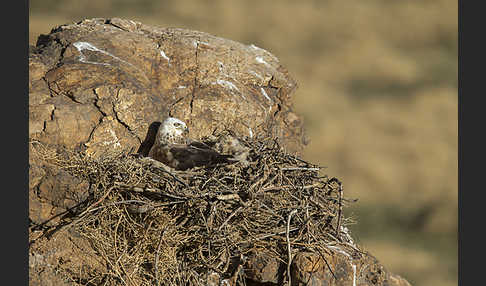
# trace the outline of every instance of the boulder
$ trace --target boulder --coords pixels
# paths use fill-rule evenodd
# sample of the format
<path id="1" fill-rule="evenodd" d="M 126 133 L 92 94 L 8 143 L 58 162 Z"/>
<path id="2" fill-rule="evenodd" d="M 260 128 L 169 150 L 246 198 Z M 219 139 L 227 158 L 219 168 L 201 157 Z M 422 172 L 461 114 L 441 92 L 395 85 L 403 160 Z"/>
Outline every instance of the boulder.
<path id="1" fill-rule="evenodd" d="M 369 285 L 410 286 L 409 282 L 397 275 L 395 275 L 386 270 L 373 256 L 368 253 L 362 253 L 354 257 L 344 250 L 337 247 L 330 246 L 327 253 L 324 253 L 300 252 L 296 254 L 292 262 L 291 268 L 292 276 L 292 285 L 298 286 L 339 285 Z"/>
<path id="2" fill-rule="evenodd" d="M 239 136 L 265 136 L 278 137 L 289 151 L 299 153 L 306 142 L 302 126 L 302 119 L 292 111 L 291 97 L 296 87 L 296 83 L 274 55 L 253 45 L 247 45 L 201 32 L 172 28 L 159 28 L 128 20 L 114 19 L 91 19 L 53 29 L 49 35 L 41 35 L 35 48 L 31 49 L 29 56 L 29 137 L 46 143 L 62 145 L 70 148 L 85 147 L 87 153 L 97 156 L 107 151 L 133 149 L 144 153 L 148 152 L 146 144 L 142 146 L 150 125 L 160 121 L 170 115 L 185 121 L 191 129 L 191 136 L 196 139 L 224 129 L 230 129 Z"/>

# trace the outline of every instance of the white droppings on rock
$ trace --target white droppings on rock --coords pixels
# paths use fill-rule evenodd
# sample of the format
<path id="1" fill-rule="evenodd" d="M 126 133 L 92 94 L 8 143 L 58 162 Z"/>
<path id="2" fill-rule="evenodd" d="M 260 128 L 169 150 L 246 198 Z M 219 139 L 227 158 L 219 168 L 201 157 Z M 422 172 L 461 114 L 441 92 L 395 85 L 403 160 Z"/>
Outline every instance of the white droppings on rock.
<path id="1" fill-rule="evenodd" d="M 337 246 L 332 245 L 328 245 L 327 248 L 328 248 L 344 255 L 348 258 L 352 260 L 352 259 L 351 255 L 346 252 L 339 247 Z"/>
<path id="2" fill-rule="evenodd" d="M 234 84 L 234 83 L 231 82 L 226 80 L 217 79 L 216 82 L 210 83 L 213 84 L 217 84 L 223 87 L 230 89 L 230 91 L 237 91 L 240 96 L 244 99 L 247 100 L 246 98 Z"/>
<path id="3" fill-rule="evenodd" d="M 80 53 L 79 60 L 84 63 L 103 65 L 109 66 L 111 64 L 98 62 L 88 61 L 83 53 L 83 50 L 86 50 L 98 52 L 109 56 L 116 60 L 120 61 L 129 65 L 136 68 L 135 66 L 128 62 L 117 57 L 110 53 L 100 49 L 90 43 L 86 42 L 79 41 L 72 44 Z"/>
<path id="4" fill-rule="evenodd" d="M 354 240 L 352 238 L 347 227 L 343 226 L 341 226 L 341 232 L 344 233 L 344 234 L 351 245 L 355 246 Z"/>
<path id="5" fill-rule="evenodd" d="M 225 66 L 224 65 L 221 61 L 216 62 L 218 63 L 218 68 L 220 73 L 223 73 L 224 71 Z"/>
<path id="6" fill-rule="evenodd" d="M 167 61 L 170 66 L 170 58 L 167 56 L 166 55 L 163 50 L 160 50 L 160 54 L 163 58 L 167 60 Z"/>
<path id="7" fill-rule="evenodd" d="M 273 67 L 262 58 L 264 57 L 259 56 L 258 55 L 255 59 L 257 62 L 268 66 L 271 67 Z"/>
<path id="8" fill-rule="evenodd" d="M 261 87 L 261 91 L 265 98 L 271 103 L 273 103 L 272 99 L 267 95 L 266 91 L 262 88 Z"/>
<path id="9" fill-rule="evenodd" d="M 240 92 L 239 90 L 232 82 L 225 80 L 218 79 L 216 82 L 218 84 L 224 87 L 228 88 L 232 90 L 236 90 L 236 91 Z"/>
<path id="10" fill-rule="evenodd" d="M 262 50 L 264 49 L 260 48 L 253 44 L 252 44 L 249 46 L 253 49 L 258 50 Z"/>
<path id="11" fill-rule="evenodd" d="M 80 61 L 84 63 L 88 63 L 93 64 L 110 66 L 109 65 L 108 63 L 102 63 L 90 61 L 88 61 L 82 51 L 85 50 L 98 51 L 102 51 L 97 48 L 89 43 L 85 42 L 76 42 L 72 44 L 74 45 L 79 52 L 80 53 L 79 60 Z"/>
<path id="12" fill-rule="evenodd" d="M 264 80 L 263 76 L 262 76 L 254 71 L 252 70 L 250 70 L 248 71 L 259 79 L 263 81 L 264 81 Z"/>
<path id="13" fill-rule="evenodd" d="M 264 49 L 257 46 L 253 44 L 252 44 L 248 46 L 250 47 L 250 48 L 257 51 L 263 52 L 264 54 L 271 55 L 271 53 Z"/>
<path id="14" fill-rule="evenodd" d="M 193 46 L 197 48 L 199 44 L 207 45 L 208 46 L 212 46 L 207 42 L 197 40 L 193 40 Z"/>
<path id="15" fill-rule="evenodd" d="M 188 87 L 184 86 L 180 85 L 179 84 L 178 89 L 184 89 Z"/>

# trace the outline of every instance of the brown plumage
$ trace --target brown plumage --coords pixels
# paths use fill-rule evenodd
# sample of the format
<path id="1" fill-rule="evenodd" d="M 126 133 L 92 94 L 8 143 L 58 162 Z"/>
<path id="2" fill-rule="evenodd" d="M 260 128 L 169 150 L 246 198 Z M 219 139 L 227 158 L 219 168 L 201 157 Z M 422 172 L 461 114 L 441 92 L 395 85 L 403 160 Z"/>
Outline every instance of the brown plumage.
<path id="1" fill-rule="evenodd" d="M 148 156 L 169 166 L 177 170 L 185 170 L 199 166 L 210 166 L 222 163 L 236 162 L 232 155 L 225 155 L 219 153 L 203 143 L 194 141 L 190 142 L 187 136 L 189 130 L 184 122 L 176 118 L 169 117 L 161 124 L 157 133 L 154 144 L 150 150 Z"/>

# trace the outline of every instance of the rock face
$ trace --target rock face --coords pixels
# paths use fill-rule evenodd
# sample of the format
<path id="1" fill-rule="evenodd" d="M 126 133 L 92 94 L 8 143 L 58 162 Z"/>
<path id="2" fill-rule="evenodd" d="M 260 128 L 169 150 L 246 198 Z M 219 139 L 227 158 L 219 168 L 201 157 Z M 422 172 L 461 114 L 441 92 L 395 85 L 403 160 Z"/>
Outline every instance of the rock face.
<path id="1" fill-rule="evenodd" d="M 179 29 L 151 27 L 137 22 L 115 18 L 85 20 L 76 24 L 64 25 L 52 30 L 50 34 L 40 36 L 36 47 L 31 47 L 29 55 L 29 138 L 31 143 L 29 157 L 29 217 L 31 224 L 29 230 L 30 250 L 29 265 L 31 285 L 71 285 L 72 281 L 62 281 L 55 273 L 61 268 L 88 273 L 93 269 L 102 274 L 108 266 L 90 247 L 86 240 L 67 229 L 54 232 L 59 226 L 60 218 L 67 216 L 88 197 L 91 187 L 87 182 L 40 160 L 34 146 L 35 142 L 85 151 L 89 156 L 98 157 L 106 153 L 130 150 L 147 155 L 161 120 L 168 115 L 180 118 L 188 124 L 194 139 L 230 128 L 238 136 L 276 136 L 287 150 L 299 154 L 306 143 L 301 118 L 293 113 L 290 98 L 297 85 L 275 56 L 253 45 L 246 45 L 200 32 Z M 318 255 L 306 253 L 297 253 L 292 264 L 293 285 L 354 285 L 348 273 L 353 273 L 352 260 L 338 256 L 326 257 L 332 265 L 332 269 L 343 269 L 341 273 L 331 273 Z M 248 285 L 279 285 L 285 264 L 262 254 L 256 254 L 247 260 Z M 356 285 L 409 285 L 405 280 L 380 270 L 357 273 L 363 277 Z M 213 275 L 208 285 L 219 285 L 218 275 Z M 92 278 L 88 275 L 75 283 L 86 284 Z"/>
<path id="2" fill-rule="evenodd" d="M 300 251 L 294 254 L 291 265 L 292 286 L 346 285 L 393 285 L 410 286 L 410 284 L 404 279 L 387 271 L 373 256 L 367 253 L 362 253 L 358 256 L 354 257 L 345 250 L 335 246 L 330 246 L 327 253 L 318 254 L 304 251 Z M 265 253 L 251 254 L 246 263 L 246 268 L 245 275 L 250 282 L 249 285 L 263 285 L 261 283 L 270 283 L 265 285 L 281 285 L 285 264 Z"/>
<path id="3" fill-rule="evenodd" d="M 387 271 L 373 256 L 364 253 L 358 258 L 351 257 L 347 252 L 335 246 L 330 254 L 323 254 L 323 258 L 318 254 L 307 252 L 300 252 L 296 254 L 292 262 L 292 275 L 293 279 L 292 284 L 302 286 L 307 285 L 311 286 L 324 285 L 398 285 L 409 286 L 410 284 L 404 279 Z"/>
<path id="4" fill-rule="evenodd" d="M 305 142 L 301 118 L 292 112 L 290 98 L 297 85 L 275 56 L 264 50 L 253 45 L 249 46 L 205 33 L 180 29 L 158 28 L 127 20 L 115 19 L 87 19 L 77 24 L 59 26 L 48 35 L 39 36 L 37 46 L 31 50 L 29 58 L 29 137 L 48 143 L 58 144 L 72 148 L 80 147 L 87 148 L 87 152 L 96 156 L 110 150 L 139 148 L 151 124 L 160 121 L 169 114 L 186 122 L 191 129 L 192 136 L 197 138 L 228 127 L 240 136 L 267 135 L 280 138 L 283 144 L 290 152 L 300 152 Z"/>

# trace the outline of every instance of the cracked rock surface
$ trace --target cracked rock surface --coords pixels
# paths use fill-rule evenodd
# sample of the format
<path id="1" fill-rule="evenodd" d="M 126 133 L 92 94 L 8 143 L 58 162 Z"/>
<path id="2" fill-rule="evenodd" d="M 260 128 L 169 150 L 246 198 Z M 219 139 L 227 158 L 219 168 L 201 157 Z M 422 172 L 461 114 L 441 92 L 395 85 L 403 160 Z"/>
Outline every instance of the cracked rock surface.
<path id="1" fill-rule="evenodd" d="M 170 28 L 159 28 L 128 20 L 114 19 L 89 19 L 76 24 L 64 25 L 52 30 L 50 34 L 40 36 L 36 46 L 30 50 L 29 58 L 29 136 L 42 142 L 61 145 L 71 148 L 84 147 L 89 154 L 98 155 L 108 150 L 137 149 L 141 144 L 150 124 L 160 121 L 169 114 L 186 122 L 191 129 L 191 137 L 198 138 L 229 127 L 240 136 L 264 134 L 280 138 L 283 144 L 289 151 L 300 153 L 305 143 L 301 118 L 292 112 L 290 98 L 296 87 L 296 83 L 274 55 L 256 46 L 243 44 L 201 32 Z"/>

